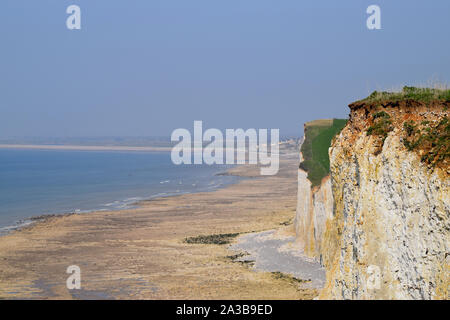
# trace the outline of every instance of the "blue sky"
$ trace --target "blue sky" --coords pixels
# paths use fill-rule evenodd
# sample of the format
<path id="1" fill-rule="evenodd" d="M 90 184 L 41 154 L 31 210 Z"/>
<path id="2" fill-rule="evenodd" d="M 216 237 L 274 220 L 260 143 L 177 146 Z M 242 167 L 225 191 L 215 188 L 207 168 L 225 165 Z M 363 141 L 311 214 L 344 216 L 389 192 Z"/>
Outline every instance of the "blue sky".
<path id="1" fill-rule="evenodd" d="M 366 96 L 373 90 L 425 83 L 433 78 L 450 83 L 450 0 L 421 1 L 413 0 L 382 1 L 268 0 L 70 0 L 2 0 L 0 4 L 0 138 L 16 136 L 55 137 L 90 136 L 136 136 L 169 135 L 176 128 L 192 128 L 194 120 L 203 120 L 205 128 L 280 128 L 282 134 L 301 134 L 303 122 L 315 119 L 348 116 L 348 103 Z M 72 4 L 80 5 L 82 13 L 82 29 L 69 31 L 66 27 L 66 8 Z M 367 30 L 366 25 L 366 7 L 374 3 L 381 7 L 382 30 Z"/>

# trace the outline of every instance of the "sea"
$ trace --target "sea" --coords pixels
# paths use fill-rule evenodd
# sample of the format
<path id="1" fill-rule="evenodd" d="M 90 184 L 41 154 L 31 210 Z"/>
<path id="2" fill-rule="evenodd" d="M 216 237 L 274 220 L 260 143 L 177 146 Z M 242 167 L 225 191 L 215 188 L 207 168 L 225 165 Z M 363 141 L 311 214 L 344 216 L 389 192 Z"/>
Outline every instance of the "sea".
<path id="1" fill-rule="evenodd" d="M 138 201 L 143 200 L 189 193 L 212 191 L 236 182 L 241 178 L 223 174 L 231 166 L 219 165 L 173 165 L 169 152 L 79 151 L 68 150 L 0 149 L 0 236 L 32 222 L 34 217 L 49 214 L 80 213 L 102 210 L 117 210 L 135 207 Z"/>

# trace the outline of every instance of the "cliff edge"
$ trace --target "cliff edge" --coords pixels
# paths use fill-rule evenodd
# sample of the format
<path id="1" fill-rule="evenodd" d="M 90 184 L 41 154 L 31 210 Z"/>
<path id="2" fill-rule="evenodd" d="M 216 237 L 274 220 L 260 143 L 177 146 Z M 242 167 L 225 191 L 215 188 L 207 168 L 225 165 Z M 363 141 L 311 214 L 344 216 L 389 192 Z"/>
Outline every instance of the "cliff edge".
<path id="1" fill-rule="evenodd" d="M 322 240 L 327 219 L 331 218 L 333 204 L 333 200 L 331 190 L 330 169 L 330 165 L 328 152 L 333 138 L 340 132 L 345 125 L 347 121 L 346 119 L 323 119 L 305 123 L 304 128 L 304 139 L 301 148 L 301 161 L 298 173 L 298 188 L 297 207 L 294 222 L 296 233 L 296 238 L 306 255 L 315 259 L 321 263 Z"/>
<path id="2" fill-rule="evenodd" d="M 450 126 L 448 120 L 450 101 L 450 91 L 437 92 L 430 89 L 418 89 L 405 87 L 401 94 L 374 93 L 367 99 L 350 104 L 350 117 L 346 126 L 334 140 L 329 152 L 333 203 L 332 214 L 326 219 L 321 251 L 323 262 L 327 270 L 327 283 L 321 294 L 321 299 L 448 299 L 449 273 L 450 208 L 449 167 Z"/>

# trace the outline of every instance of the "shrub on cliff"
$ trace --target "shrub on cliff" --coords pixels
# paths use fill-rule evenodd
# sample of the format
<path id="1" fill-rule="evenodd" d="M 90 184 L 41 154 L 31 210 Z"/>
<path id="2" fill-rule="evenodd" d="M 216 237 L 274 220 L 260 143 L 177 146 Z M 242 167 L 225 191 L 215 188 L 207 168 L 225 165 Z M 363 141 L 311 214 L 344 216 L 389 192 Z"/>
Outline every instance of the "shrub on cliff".
<path id="1" fill-rule="evenodd" d="M 393 130 L 391 118 L 389 114 L 384 111 L 382 111 L 374 114 L 372 117 L 373 125 L 369 126 L 366 132 L 367 135 L 372 135 L 377 136 L 381 138 L 380 143 L 377 147 L 375 154 L 380 153 L 386 139 L 389 133 Z"/>
<path id="2" fill-rule="evenodd" d="M 448 163 L 448 160 L 450 156 L 450 124 L 448 117 L 444 117 L 438 122 L 423 121 L 419 124 L 417 124 L 412 120 L 404 122 L 403 127 L 406 134 L 403 138 L 403 143 L 409 151 L 418 150 L 421 154 L 421 161 L 434 166 Z"/>

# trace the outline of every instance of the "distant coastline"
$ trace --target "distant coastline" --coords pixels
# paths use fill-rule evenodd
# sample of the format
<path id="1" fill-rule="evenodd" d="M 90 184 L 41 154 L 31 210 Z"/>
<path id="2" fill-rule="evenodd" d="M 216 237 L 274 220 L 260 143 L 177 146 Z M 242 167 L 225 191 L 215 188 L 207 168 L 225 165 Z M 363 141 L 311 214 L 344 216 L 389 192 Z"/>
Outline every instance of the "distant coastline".
<path id="1" fill-rule="evenodd" d="M 194 297 L 200 299 L 266 299 L 270 298 L 287 299 L 311 299 L 318 295 L 317 288 L 302 287 L 296 282 L 269 271 L 258 272 L 233 259 L 235 252 L 229 251 L 227 245 L 212 244 L 191 244 L 184 241 L 189 237 L 229 234 L 237 235 L 283 228 L 282 239 L 293 236 L 292 217 L 296 204 L 298 156 L 298 146 L 293 144 L 282 154 L 280 172 L 274 176 L 265 176 L 255 179 L 244 179 L 259 176 L 259 167 L 252 165 L 240 165 L 229 169 L 228 173 L 240 177 L 238 182 L 210 192 L 199 192 L 141 201 L 137 207 L 115 211 L 97 211 L 86 214 L 72 214 L 37 217 L 35 223 L 0 237 L 0 269 L 2 273 L 2 284 L 0 288 L 0 298 L 37 299 L 41 298 L 84 299 L 125 299 L 129 297 L 144 299 L 186 299 Z M 71 291 L 66 288 L 66 267 L 75 263 L 81 266 L 83 274 L 83 286 L 81 290 Z"/>
<path id="2" fill-rule="evenodd" d="M 93 146 L 45 145 L 18 145 L 12 148 L 0 148 L 0 155 L 2 159 L 0 166 L 0 176 L 2 180 L 0 186 L 2 207 L 0 211 L 0 237 L 37 221 L 39 217 L 80 213 L 89 213 L 97 211 L 116 211 L 134 208 L 142 201 L 191 193 L 213 191 L 238 182 L 241 178 L 223 173 L 234 166 L 219 167 L 215 166 L 194 166 L 187 168 L 171 165 L 169 152 L 162 152 L 162 148 L 156 147 Z"/>
<path id="3" fill-rule="evenodd" d="M 171 147 L 166 147 L 134 146 L 95 146 L 73 145 L 45 145 L 23 144 L 0 144 L 0 149 L 27 149 L 50 150 L 65 150 L 88 151 L 127 151 L 158 152 L 162 152 L 171 151 Z"/>

